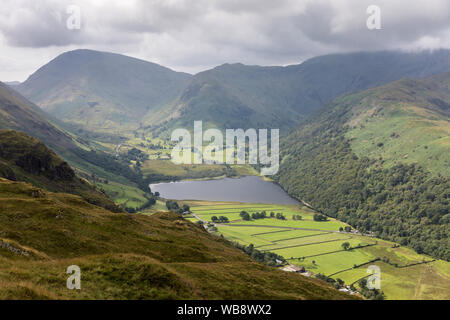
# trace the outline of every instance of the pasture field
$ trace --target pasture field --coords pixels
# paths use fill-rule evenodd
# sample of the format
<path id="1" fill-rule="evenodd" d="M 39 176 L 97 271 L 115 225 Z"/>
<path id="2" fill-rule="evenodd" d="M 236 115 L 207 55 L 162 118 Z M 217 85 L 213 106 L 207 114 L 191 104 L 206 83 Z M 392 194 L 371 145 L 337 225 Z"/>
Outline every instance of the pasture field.
<path id="1" fill-rule="evenodd" d="M 419 254 L 408 248 L 399 246 L 394 243 L 371 237 L 353 233 L 339 232 L 339 227 L 346 227 L 344 223 L 333 219 L 323 222 L 313 221 L 313 211 L 307 208 L 290 205 L 259 204 L 201 201 L 190 201 L 191 211 L 200 218 L 206 221 L 211 221 L 212 216 L 227 216 L 231 222 L 227 224 L 216 224 L 218 235 L 223 235 L 226 239 L 247 245 L 252 244 L 260 251 L 268 251 L 276 253 L 284 257 L 289 263 L 304 267 L 315 274 L 322 273 L 335 279 L 340 278 L 348 285 L 353 284 L 357 286 L 358 280 L 368 277 L 367 266 L 376 265 L 381 269 L 381 289 L 385 294 L 387 299 L 450 299 L 450 263 Z M 285 216 L 286 220 L 271 218 L 243 221 L 238 214 L 243 210 L 249 213 L 265 211 L 269 214 L 273 212 L 280 212 Z M 350 244 L 350 250 L 344 250 L 342 245 L 345 241 Z M 291 219 L 294 214 L 303 216 L 301 221 Z M 194 222 L 198 219 L 191 216 L 187 219 Z"/>
<path id="2" fill-rule="evenodd" d="M 229 177 L 235 177 L 251 175 L 258 175 L 258 172 L 249 165 L 240 165 L 210 164 L 183 164 L 177 165 L 170 160 L 156 159 L 149 158 L 151 159 L 144 161 L 141 169 L 144 176 L 148 177 L 150 176 L 157 180 L 163 181 L 170 180 L 196 180 Z"/>
<path id="3" fill-rule="evenodd" d="M 104 192 L 119 205 L 123 205 L 127 207 L 133 207 L 131 208 L 139 207 L 147 202 L 149 200 L 145 196 L 145 192 L 136 187 L 126 185 L 117 183 L 110 180 L 108 184 L 102 183 L 97 183 L 97 187 L 98 186 L 106 191 Z"/>

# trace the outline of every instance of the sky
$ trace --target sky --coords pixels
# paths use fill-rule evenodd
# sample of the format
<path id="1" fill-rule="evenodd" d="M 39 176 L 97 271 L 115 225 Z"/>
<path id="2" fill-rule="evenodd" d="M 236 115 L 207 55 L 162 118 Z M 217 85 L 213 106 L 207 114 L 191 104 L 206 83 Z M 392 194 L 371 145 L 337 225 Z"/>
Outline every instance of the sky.
<path id="1" fill-rule="evenodd" d="M 23 81 L 40 67 L 63 52 L 81 48 L 119 53 L 161 64 L 174 70 L 195 73 L 226 63 L 239 62 L 252 65 L 282 65 L 297 64 L 313 56 L 342 52 L 389 50 L 433 50 L 439 48 L 450 48 L 450 1 L 445 0 L 233 0 L 21 0 L 0 0 L 0 81 Z M 379 15 L 373 11 L 373 4 L 379 9 Z"/>

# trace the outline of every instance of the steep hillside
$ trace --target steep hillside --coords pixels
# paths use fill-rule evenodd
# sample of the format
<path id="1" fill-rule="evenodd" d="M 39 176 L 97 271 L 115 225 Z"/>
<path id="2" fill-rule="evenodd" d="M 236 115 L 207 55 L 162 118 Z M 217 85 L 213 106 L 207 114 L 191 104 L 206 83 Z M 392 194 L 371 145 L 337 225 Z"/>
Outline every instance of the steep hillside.
<path id="1" fill-rule="evenodd" d="M 295 274 L 290 274 L 256 262 L 221 238 L 212 236 L 201 228 L 173 213 L 158 213 L 152 216 L 113 213 L 87 203 L 77 196 L 65 194 L 55 194 L 37 189 L 27 184 L 0 179 L 0 299 L 7 299 L 232 299 L 348 299 L 353 298 L 334 289 L 326 283 Z M 67 290 L 66 285 L 66 268 L 72 264 L 81 268 L 81 290 Z"/>
<path id="2" fill-rule="evenodd" d="M 282 161 L 277 181 L 294 197 L 304 200 L 327 214 L 349 223 L 361 231 L 372 231 L 379 237 L 412 247 L 419 253 L 423 252 L 450 261 L 449 232 L 450 228 L 449 209 L 450 184 L 449 175 L 450 154 L 449 132 L 450 72 L 422 80 L 402 80 L 385 86 L 338 98 L 321 113 L 309 119 L 308 123 L 284 139 L 282 146 Z"/>
<path id="3" fill-rule="evenodd" d="M 147 185 L 142 180 L 141 176 L 136 172 L 130 168 L 128 163 L 123 162 L 110 155 L 96 149 L 96 146 L 92 146 L 86 141 L 60 127 L 57 121 L 53 120 L 49 121 L 51 117 L 38 107 L 27 100 L 18 93 L 4 84 L 0 83 L 0 129 L 11 129 L 24 132 L 33 137 L 38 139 L 55 152 L 64 160 L 68 162 L 78 173 L 84 177 L 90 177 L 94 176 L 103 179 L 100 181 L 114 181 L 116 187 L 133 191 L 133 193 L 143 193 L 148 191 Z M 141 204 L 148 200 L 143 196 L 141 196 Z"/>
<path id="4" fill-rule="evenodd" d="M 27 100 L 8 86 L 0 82 L 0 129 L 11 129 L 25 132 L 30 135 L 43 141 L 52 148 L 60 150 L 75 148 L 77 143 L 81 144 L 81 141 L 75 141 L 74 137 L 68 133 L 56 127 L 47 120 L 45 115 L 38 107 Z"/>
<path id="5" fill-rule="evenodd" d="M 212 126 L 224 128 L 255 127 L 279 127 L 285 133 L 303 119 L 331 100 L 344 93 L 355 92 L 407 77 L 419 78 L 450 70 L 450 50 L 416 53 L 386 52 L 339 54 L 318 57 L 308 60 L 301 64 L 284 67 L 270 67 L 246 66 L 241 64 L 225 65 L 195 75 L 178 100 L 171 107 L 152 114 L 148 119 L 153 122 L 166 116 L 176 118 L 166 127 L 185 126 L 192 127 L 194 120 L 202 120 Z"/>
<path id="6" fill-rule="evenodd" d="M 75 194 L 82 196 L 87 202 L 118 212 L 122 210 L 103 194 L 94 189 L 94 187 L 77 177 L 71 167 L 43 144 L 38 140 L 30 137 L 23 133 L 11 130 L 0 130 L 0 177 L 15 181 L 27 181 L 38 187 L 55 192 L 63 192 Z"/>
<path id="7" fill-rule="evenodd" d="M 45 110 L 57 118 L 77 124 L 82 127 L 90 130 L 114 133 L 120 130 L 132 130 L 138 128 L 143 115 L 150 111 L 154 111 L 173 101 L 184 87 L 191 76 L 184 73 L 179 73 L 153 63 L 117 54 L 87 50 L 75 50 L 60 55 L 39 69 L 24 82 L 16 87 L 18 91 Z"/>

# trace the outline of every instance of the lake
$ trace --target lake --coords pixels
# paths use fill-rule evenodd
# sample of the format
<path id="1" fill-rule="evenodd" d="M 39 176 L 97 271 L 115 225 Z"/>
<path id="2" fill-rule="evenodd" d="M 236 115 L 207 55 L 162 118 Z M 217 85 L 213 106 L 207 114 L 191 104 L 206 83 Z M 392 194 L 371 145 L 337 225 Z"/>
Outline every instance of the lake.
<path id="1" fill-rule="evenodd" d="M 195 200 L 226 201 L 256 203 L 285 204 L 299 204 L 296 200 L 290 197 L 282 188 L 275 184 L 264 180 L 260 177 L 254 176 L 247 176 L 240 178 L 227 178 L 212 180 L 186 181 L 164 183 L 152 184 L 150 186 L 152 192 L 159 192 L 161 197 L 168 199 L 181 200 Z"/>

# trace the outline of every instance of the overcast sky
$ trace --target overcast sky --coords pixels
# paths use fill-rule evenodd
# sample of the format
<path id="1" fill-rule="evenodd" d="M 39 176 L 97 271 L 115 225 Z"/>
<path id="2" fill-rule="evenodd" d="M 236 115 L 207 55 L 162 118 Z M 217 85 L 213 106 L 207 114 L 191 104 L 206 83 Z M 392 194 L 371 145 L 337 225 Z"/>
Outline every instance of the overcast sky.
<path id="1" fill-rule="evenodd" d="M 225 63 L 241 62 L 246 64 L 275 65 L 295 64 L 313 56 L 339 52 L 393 49 L 412 50 L 450 48 L 450 1 L 444 0 L 233 0 L 74 0 L 2 0 L 0 4 L 0 81 L 23 81 L 38 68 L 63 52 L 79 48 L 85 48 L 120 53 L 158 63 L 178 71 L 194 73 Z M 381 30 L 368 30 L 366 23 L 369 16 L 366 11 L 369 5 L 377 5 L 381 10 Z M 74 22 L 67 10 L 70 5 L 75 5 L 80 9 L 81 29 L 67 29 L 67 20 Z"/>

